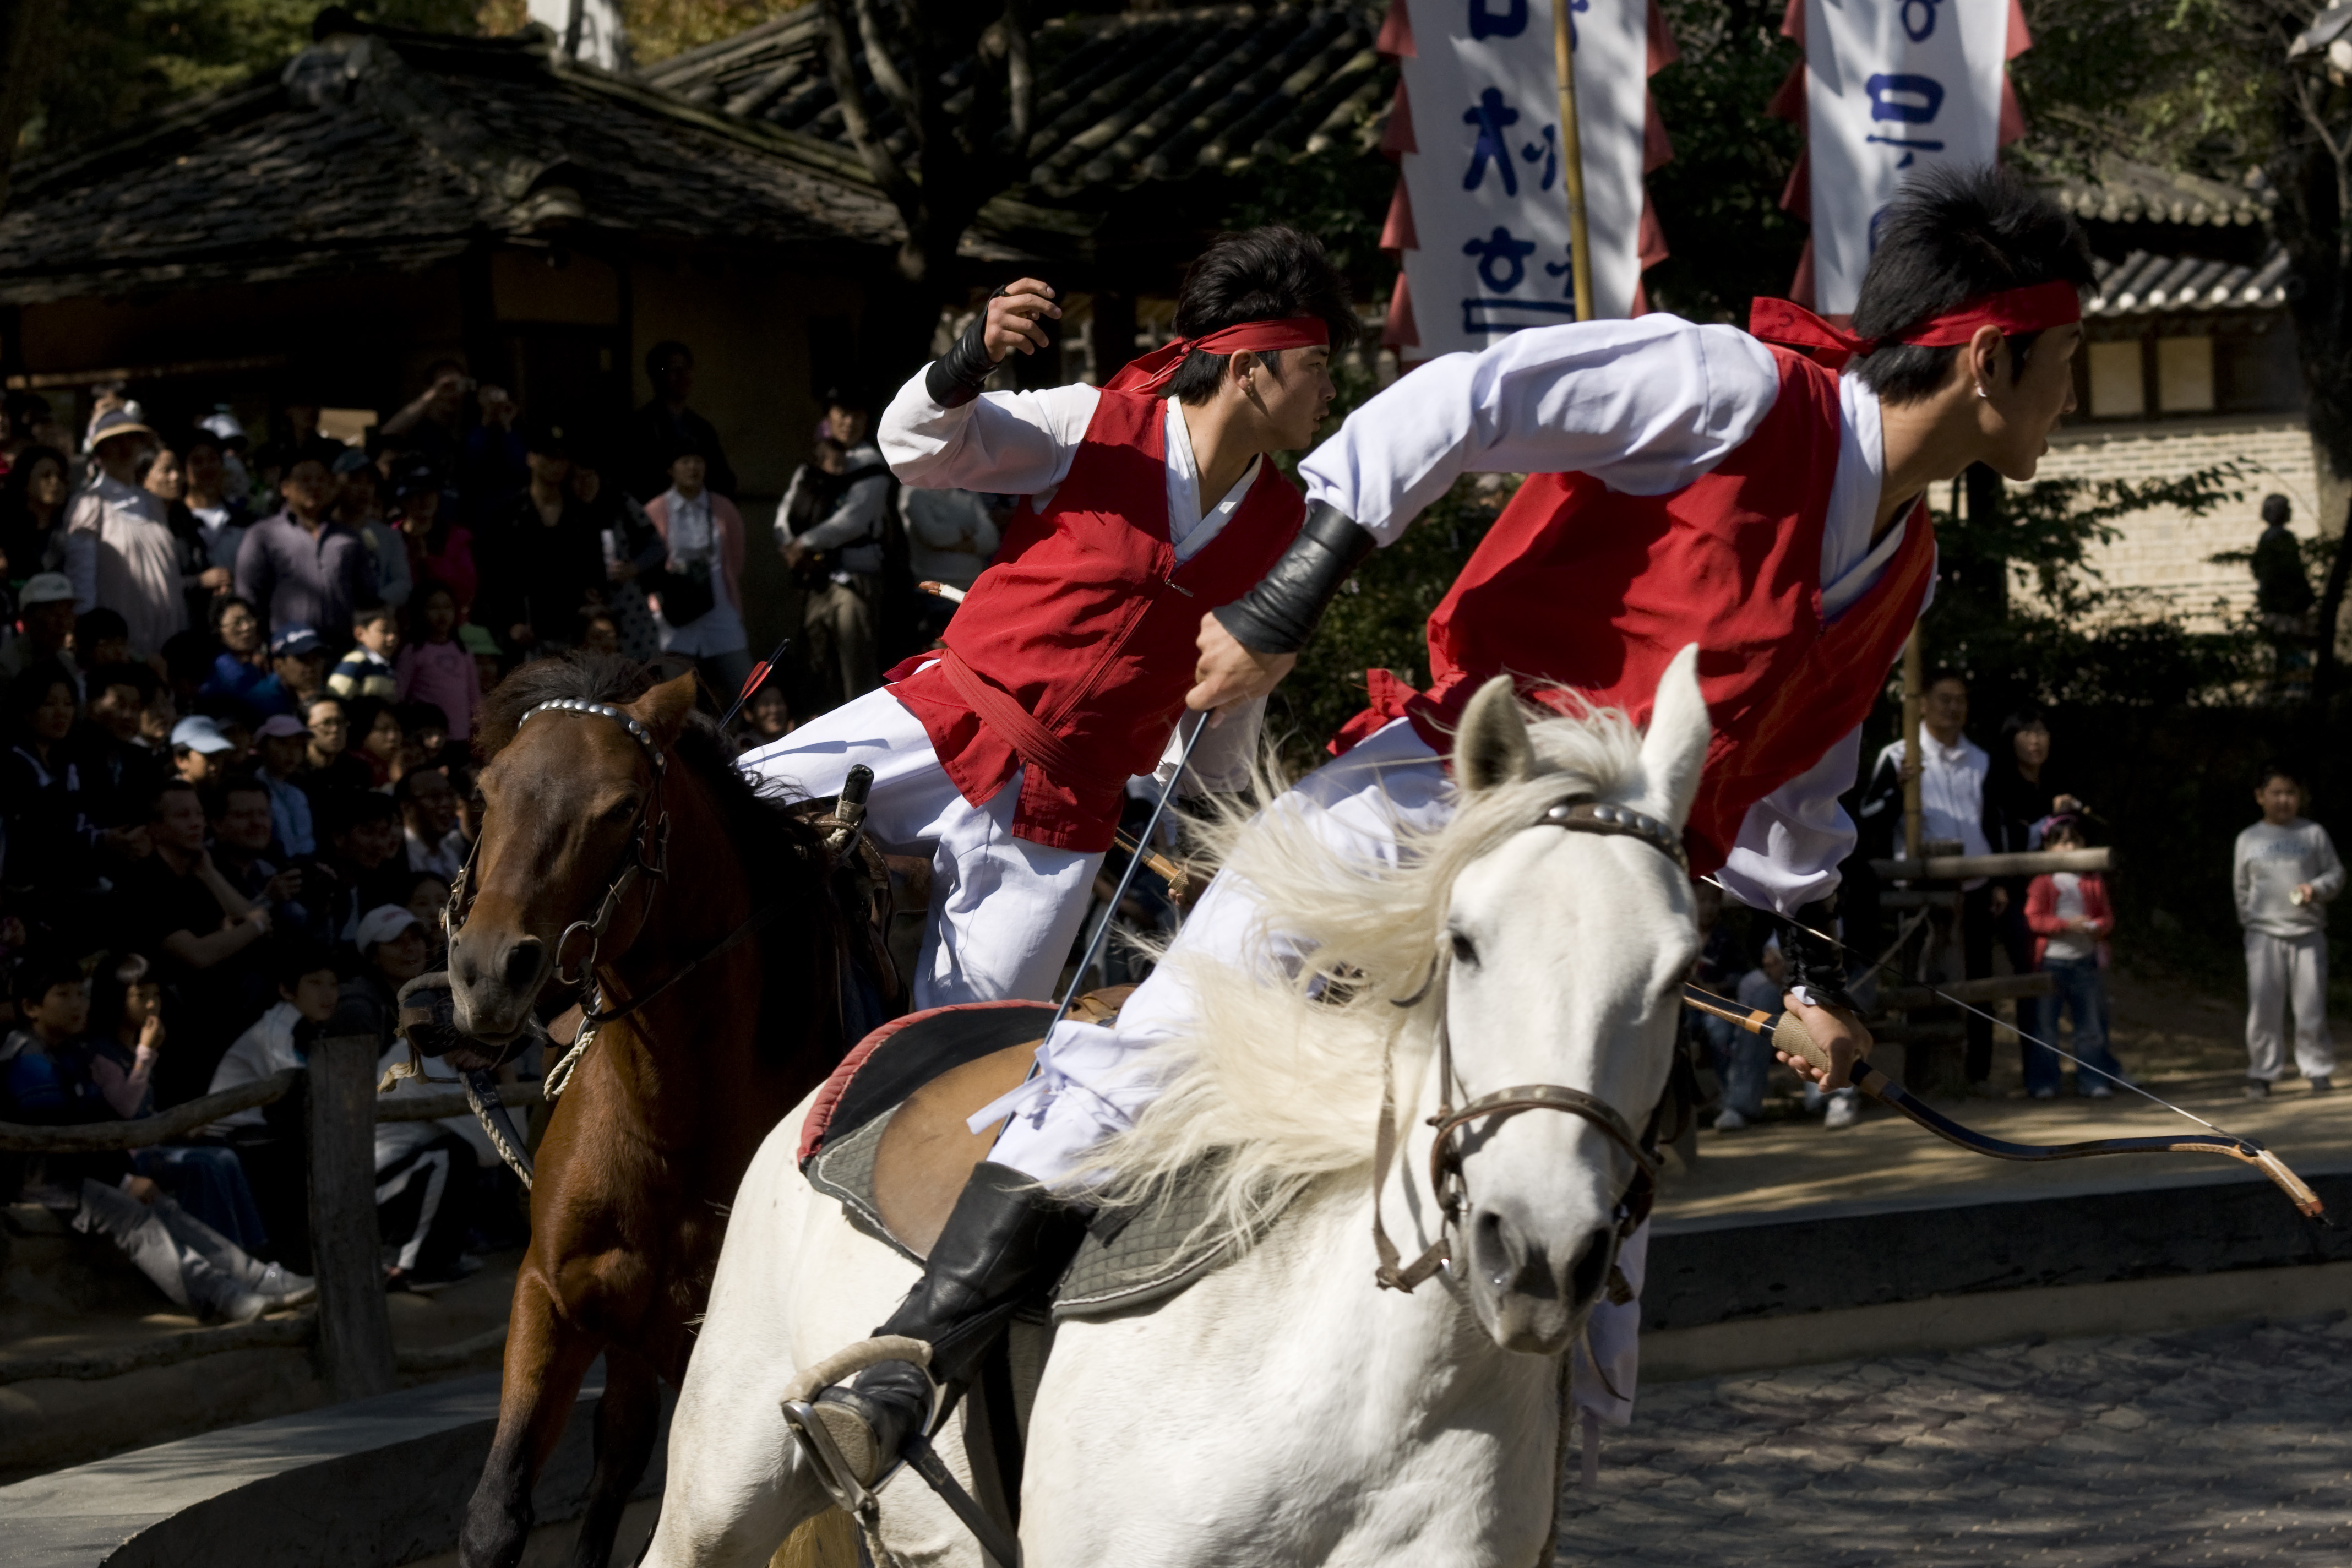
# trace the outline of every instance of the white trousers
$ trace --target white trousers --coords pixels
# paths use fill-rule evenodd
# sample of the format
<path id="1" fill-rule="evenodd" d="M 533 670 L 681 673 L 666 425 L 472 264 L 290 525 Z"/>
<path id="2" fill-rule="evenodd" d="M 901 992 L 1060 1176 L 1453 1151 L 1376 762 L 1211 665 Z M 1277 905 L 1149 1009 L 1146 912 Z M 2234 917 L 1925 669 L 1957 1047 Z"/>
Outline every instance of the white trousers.
<path id="1" fill-rule="evenodd" d="M 883 688 L 855 699 L 740 759 L 739 766 L 757 779 L 814 799 L 837 795 L 850 766 L 862 763 L 873 771 L 866 830 L 878 844 L 899 854 L 932 848 L 933 884 L 911 1000 L 917 1010 L 962 1002 L 1051 998 L 1085 914 L 1102 855 L 1044 847 L 1012 834 L 1023 774 L 1018 773 L 983 805 L 968 804 L 942 767 L 919 721 Z"/>
<path id="2" fill-rule="evenodd" d="M 2336 1061 L 2326 1018 L 2327 973 L 2326 938 L 2324 931 L 2290 938 L 2248 930 L 2244 938 L 2250 1002 L 2246 1030 L 2250 1078 L 2267 1082 L 2278 1080 L 2284 1070 L 2284 1013 L 2291 1005 L 2294 1019 L 2294 1055 L 2298 1069 L 2305 1079 L 2333 1076 Z"/>
<path id="3" fill-rule="evenodd" d="M 1012 1115 L 989 1158 L 1048 1183 L 1085 1170 L 1090 1150 L 1105 1137 L 1127 1128 L 1159 1090 L 1150 1065 L 1151 1050 L 1184 1029 L 1193 1013 L 1190 990 L 1177 963 L 1162 963 L 1129 997 L 1113 1027 L 1065 1023 L 1039 1050 L 1039 1070 L 1025 1084 L 971 1118 L 973 1131 Z M 1400 826 L 1432 832 L 1452 818 L 1455 799 L 1439 756 L 1401 719 L 1304 779 L 1267 808 L 1302 817 L 1319 839 L 1340 853 L 1396 863 Z M 1637 1300 L 1621 1307 L 1604 1300 L 1595 1307 L 1590 1323 L 1591 1357 L 1577 1352 L 1571 1396 L 1579 1408 L 1615 1426 L 1630 1423 L 1638 1363 L 1639 1301 L 1650 1230 L 1646 1221 L 1627 1241 L 1620 1258 Z M 1237 968 L 1276 971 L 1296 952 L 1287 937 L 1268 928 L 1256 889 L 1238 879 L 1219 877 L 1184 921 L 1169 955 L 1203 954 Z M 1608 1382 L 1593 1375 L 1595 1359 Z"/>

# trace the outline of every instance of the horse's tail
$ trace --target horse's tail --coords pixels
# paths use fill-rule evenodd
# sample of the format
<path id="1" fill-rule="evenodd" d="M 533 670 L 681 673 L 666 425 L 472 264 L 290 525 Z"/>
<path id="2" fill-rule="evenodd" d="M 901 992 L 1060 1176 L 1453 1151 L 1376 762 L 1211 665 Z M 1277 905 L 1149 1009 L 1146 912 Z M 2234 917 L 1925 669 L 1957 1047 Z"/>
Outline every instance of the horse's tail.
<path id="1" fill-rule="evenodd" d="M 770 1568 L 859 1568 L 858 1535 L 854 1521 L 839 1508 L 829 1506 L 796 1527 L 771 1560 Z"/>

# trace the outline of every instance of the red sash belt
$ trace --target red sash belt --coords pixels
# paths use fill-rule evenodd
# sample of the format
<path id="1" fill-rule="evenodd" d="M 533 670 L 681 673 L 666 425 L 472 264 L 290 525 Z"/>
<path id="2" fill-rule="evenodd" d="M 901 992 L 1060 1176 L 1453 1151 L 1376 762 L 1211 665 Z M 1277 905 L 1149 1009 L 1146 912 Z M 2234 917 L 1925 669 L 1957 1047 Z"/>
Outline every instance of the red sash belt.
<path id="1" fill-rule="evenodd" d="M 951 648 L 940 649 L 940 664 L 959 696 L 1026 763 L 1069 788 L 1115 795 L 1124 789 L 1129 775 L 1123 773 L 1112 775 L 1100 773 L 1012 697 L 976 671 Z"/>

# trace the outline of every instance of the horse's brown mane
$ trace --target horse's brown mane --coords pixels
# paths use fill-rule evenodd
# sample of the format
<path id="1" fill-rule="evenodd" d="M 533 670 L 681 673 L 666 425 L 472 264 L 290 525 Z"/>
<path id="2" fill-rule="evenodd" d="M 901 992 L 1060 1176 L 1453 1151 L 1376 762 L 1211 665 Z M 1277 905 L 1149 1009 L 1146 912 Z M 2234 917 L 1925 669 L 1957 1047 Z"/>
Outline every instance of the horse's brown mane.
<path id="1" fill-rule="evenodd" d="M 677 744 L 676 755 L 716 797 L 755 886 L 790 886 L 779 878 L 807 878 L 815 862 L 806 851 L 818 841 L 815 830 L 788 810 L 789 800 L 760 791 L 734 764 L 713 718 L 698 709 L 689 717 Z M 646 664 L 617 655 L 573 652 L 525 664 L 487 693 L 473 741 L 477 760 L 486 764 L 513 741 L 525 713 L 540 703 L 561 699 L 625 705 L 680 671 L 661 663 Z"/>

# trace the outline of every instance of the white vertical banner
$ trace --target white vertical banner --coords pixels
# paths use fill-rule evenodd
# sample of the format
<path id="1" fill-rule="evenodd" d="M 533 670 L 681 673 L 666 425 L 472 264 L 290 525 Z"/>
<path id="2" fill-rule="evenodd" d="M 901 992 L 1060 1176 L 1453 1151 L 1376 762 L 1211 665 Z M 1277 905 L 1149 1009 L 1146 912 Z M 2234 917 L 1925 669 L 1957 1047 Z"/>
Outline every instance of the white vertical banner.
<path id="1" fill-rule="evenodd" d="M 1516 329 L 1575 320 L 1565 191 L 1562 181 L 1551 0 L 1409 0 L 1413 52 L 1400 60 L 1413 144 L 1399 155 L 1416 245 L 1402 253 L 1419 341 L 1412 358 L 1483 349 Z M 1568 0 L 1576 34 L 1576 92 L 1596 312 L 1603 318 L 1630 315 L 1640 280 L 1650 0 Z"/>
<path id="2" fill-rule="evenodd" d="M 1927 168 L 1988 166 L 1998 158 L 2012 0 L 1805 0 L 1806 87 L 1814 308 L 1825 315 L 1850 316 L 1876 238 L 1876 222 L 1906 178 Z"/>

